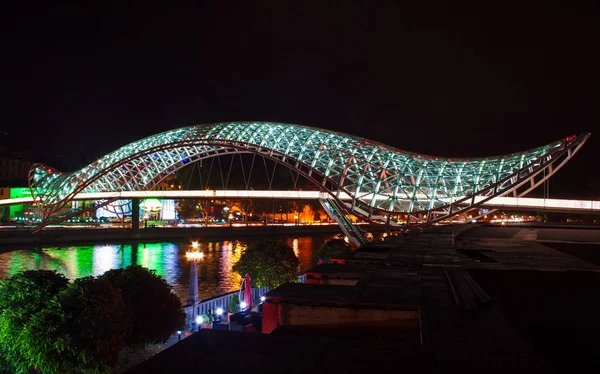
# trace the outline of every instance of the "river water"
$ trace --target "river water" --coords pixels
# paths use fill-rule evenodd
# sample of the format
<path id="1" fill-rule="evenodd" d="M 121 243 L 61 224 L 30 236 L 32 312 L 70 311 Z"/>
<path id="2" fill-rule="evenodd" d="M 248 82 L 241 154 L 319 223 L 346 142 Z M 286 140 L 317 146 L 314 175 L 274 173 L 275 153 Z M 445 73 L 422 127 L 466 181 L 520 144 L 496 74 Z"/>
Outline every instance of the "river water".
<path id="1" fill-rule="evenodd" d="M 168 282 L 183 302 L 188 298 L 190 266 L 184 255 L 190 247 L 189 241 L 173 242 L 108 243 L 89 245 L 50 247 L 40 247 L 10 250 L 0 253 L 0 280 L 22 271 L 39 269 L 55 270 L 70 279 L 99 275 L 110 269 L 126 267 L 134 263 L 154 270 Z M 199 292 L 202 300 L 239 289 L 241 279 L 240 275 L 232 271 L 232 267 L 239 259 L 242 252 L 248 245 L 266 239 L 257 237 L 232 237 L 225 239 L 199 241 L 200 250 L 205 254 L 199 265 Z M 318 251 L 322 244 L 334 235 L 314 235 L 312 236 L 285 236 L 268 238 L 284 241 L 293 248 L 301 263 L 301 272 L 316 264 Z"/>

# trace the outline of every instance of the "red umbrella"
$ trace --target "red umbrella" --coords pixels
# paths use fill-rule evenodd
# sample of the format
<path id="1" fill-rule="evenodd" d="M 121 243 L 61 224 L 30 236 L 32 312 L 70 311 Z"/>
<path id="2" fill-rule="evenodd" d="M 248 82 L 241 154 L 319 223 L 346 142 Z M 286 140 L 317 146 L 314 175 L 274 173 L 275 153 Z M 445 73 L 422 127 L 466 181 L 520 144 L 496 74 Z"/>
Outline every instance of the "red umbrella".
<path id="1" fill-rule="evenodd" d="M 247 273 L 245 277 L 244 288 L 244 300 L 247 306 L 247 310 L 252 310 L 253 305 L 252 294 L 251 279 L 250 277 Z"/>

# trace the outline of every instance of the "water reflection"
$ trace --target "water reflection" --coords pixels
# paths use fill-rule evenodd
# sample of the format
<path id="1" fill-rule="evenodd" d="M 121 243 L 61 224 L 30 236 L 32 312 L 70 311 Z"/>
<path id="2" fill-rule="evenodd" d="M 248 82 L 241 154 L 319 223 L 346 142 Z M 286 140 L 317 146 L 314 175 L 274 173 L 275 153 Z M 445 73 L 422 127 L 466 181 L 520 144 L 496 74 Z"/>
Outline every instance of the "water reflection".
<path id="1" fill-rule="evenodd" d="M 173 286 L 176 293 L 184 302 L 187 297 L 189 277 L 189 263 L 184 256 L 190 245 L 186 242 L 165 242 L 159 243 L 112 244 L 88 246 L 43 247 L 29 249 L 18 249 L 0 253 L 0 279 L 11 276 L 21 271 L 38 269 L 55 270 L 70 279 L 99 275 L 110 269 L 126 267 L 134 263 L 154 270 Z M 242 239 L 215 241 L 199 241 L 199 248 L 205 254 L 199 265 L 199 284 L 200 298 L 205 299 L 237 289 L 241 281 L 240 275 L 232 271 L 232 266 L 238 261 L 245 247 L 261 238 L 240 238 Z M 284 241 L 293 248 L 301 263 L 301 270 L 305 270 L 316 263 L 319 247 L 331 236 L 304 236 L 275 238 Z"/>

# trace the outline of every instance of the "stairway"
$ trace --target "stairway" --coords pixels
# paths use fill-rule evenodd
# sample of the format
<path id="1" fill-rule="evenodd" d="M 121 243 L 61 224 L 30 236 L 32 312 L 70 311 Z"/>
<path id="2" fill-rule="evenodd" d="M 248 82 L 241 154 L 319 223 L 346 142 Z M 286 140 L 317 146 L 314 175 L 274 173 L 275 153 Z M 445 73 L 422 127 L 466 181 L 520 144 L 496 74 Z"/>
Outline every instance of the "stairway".
<path id="1" fill-rule="evenodd" d="M 370 217 L 368 212 L 356 206 L 356 204 L 353 208 L 351 203 L 344 202 L 345 207 L 346 206 L 349 211 L 357 213 L 363 216 L 371 221 L 378 221 L 379 223 L 388 224 L 387 219 L 387 217 L 382 215 L 371 215 Z M 405 225 L 403 225 L 398 223 L 390 220 L 389 225 L 395 227 L 401 227 Z"/>
<path id="2" fill-rule="evenodd" d="M 318 199 L 328 216 L 336 221 L 348 239 L 358 246 L 366 244 L 370 241 L 364 237 L 364 232 L 357 226 L 356 226 L 348 219 L 346 211 L 340 206 L 336 200 L 330 197 L 322 197 Z"/>

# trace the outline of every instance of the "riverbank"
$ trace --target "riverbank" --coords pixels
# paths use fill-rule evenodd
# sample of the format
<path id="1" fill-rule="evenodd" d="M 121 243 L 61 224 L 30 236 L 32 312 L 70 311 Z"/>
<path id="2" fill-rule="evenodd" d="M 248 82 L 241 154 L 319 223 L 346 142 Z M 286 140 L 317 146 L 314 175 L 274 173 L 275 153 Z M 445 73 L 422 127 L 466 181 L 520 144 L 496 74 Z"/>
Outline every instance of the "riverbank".
<path id="1" fill-rule="evenodd" d="M 279 235 L 291 235 L 335 234 L 342 233 L 338 225 L 301 225 L 295 226 L 274 225 L 270 226 L 232 226 L 177 228 L 148 228 L 140 229 L 137 233 L 129 228 L 52 228 L 33 233 L 26 229 L 0 230 L 0 249 L 8 246 L 21 245 L 42 245 L 84 243 L 94 243 L 110 241 L 135 241 L 170 240 L 186 238 L 197 238 L 239 236 L 262 236 L 267 237 Z M 362 227 L 368 231 L 381 231 L 386 229 L 382 226 L 366 226 Z"/>

